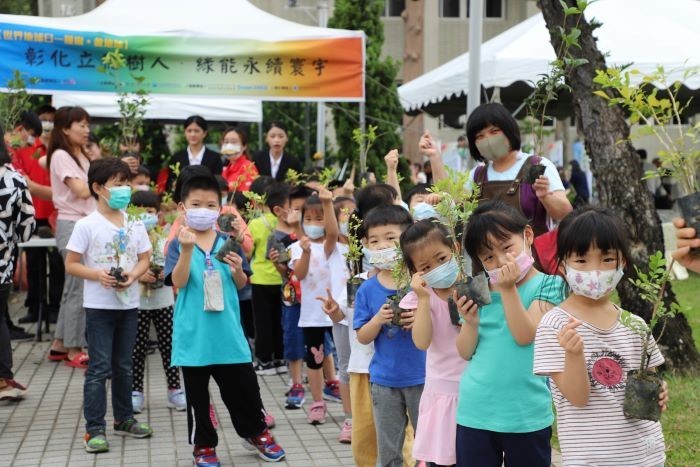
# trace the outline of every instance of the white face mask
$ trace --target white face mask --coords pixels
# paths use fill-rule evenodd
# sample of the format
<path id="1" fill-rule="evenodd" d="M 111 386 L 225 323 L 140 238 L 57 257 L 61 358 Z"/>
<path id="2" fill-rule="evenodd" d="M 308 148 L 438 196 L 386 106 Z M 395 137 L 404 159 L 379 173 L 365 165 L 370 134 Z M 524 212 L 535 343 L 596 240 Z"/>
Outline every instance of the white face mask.
<path id="1" fill-rule="evenodd" d="M 221 153 L 228 156 L 232 156 L 239 155 L 241 152 L 241 145 L 239 144 L 228 143 L 224 144 L 223 144 L 221 149 Z"/>
<path id="2" fill-rule="evenodd" d="M 369 254 L 369 262 L 372 267 L 384 270 L 391 270 L 397 262 L 399 258 L 399 250 L 395 247 L 389 247 L 378 250 L 366 250 Z"/>
<path id="3" fill-rule="evenodd" d="M 568 265 L 565 265 L 566 275 L 566 281 L 574 294 L 579 295 L 595 300 L 597 300 L 611 293 L 616 287 L 624 275 L 624 271 L 620 268 L 612 270 L 605 270 L 579 271 Z"/>

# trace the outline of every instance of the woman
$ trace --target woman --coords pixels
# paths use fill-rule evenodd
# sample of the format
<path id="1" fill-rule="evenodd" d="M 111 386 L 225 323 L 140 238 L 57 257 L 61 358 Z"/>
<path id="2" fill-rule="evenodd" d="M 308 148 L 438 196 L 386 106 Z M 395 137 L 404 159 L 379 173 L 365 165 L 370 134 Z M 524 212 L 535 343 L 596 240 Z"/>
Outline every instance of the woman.
<path id="1" fill-rule="evenodd" d="M 260 175 L 272 176 L 276 181 L 285 181 L 287 170 L 291 169 L 298 172 L 302 171 L 301 163 L 294 157 L 284 153 L 284 149 L 288 141 L 288 137 L 286 127 L 278 122 L 271 122 L 266 133 L 266 142 L 270 149 L 261 151 L 254 157 L 254 163 Z"/>
<path id="2" fill-rule="evenodd" d="M 47 163 L 49 168 L 53 193 L 53 202 L 57 211 L 56 239 L 57 247 L 64 260 L 67 254 L 66 247 L 76 222 L 96 209 L 96 203 L 90 192 L 87 180 L 87 174 L 90 162 L 84 152 L 90 134 L 88 113 L 82 107 L 62 107 L 57 110 L 49 144 Z M 87 368 L 87 355 L 82 349 L 86 347 L 85 334 L 85 315 L 83 307 L 83 280 L 66 273 L 63 292 L 55 334 L 48 358 L 53 361 L 66 360 L 66 365 L 78 368 Z"/>
<path id="3" fill-rule="evenodd" d="M 213 175 L 221 174 L 223 167 L 220 154 L 207 148 L 205 142 L 208 126 L 207 121 L 201 116 L 195 115 L 187 118 L 184 123 L 184 132 L 188 145 L 186 150 L 174 154 L 171 160 L 171 164 L 178 164 L 181 171 L 185 166 L 195 165 L 201 165 L 207 167 Z M 171 174 L 171 185 L 175 178 L 174 174 Z"/>
<path id="4" fill-rule="evenodd" d="M 579 162 L 575 160 L 570 161 L 571 171 L 570 183 L 575 190 L 576 196 L 573 203 L 576 208 L 588 204 L 590 194 L 586 175 L 581 168 Z"/>
<path id="5" fill-rule="evenodd" d="M 23 399 L 27 392 L 26 387 L 16 382 L 12 370 L 12 350 L 7 316 L 8 312 L 8 301 L 12 286 L 12 281 L 14 269 L 14 252 L 18 243 L 28 241 L 35 227 L 34 210 L 30 193 L 24 178 L 12 167 L 11 159 L 3 138 L 0 138 L 0 240 L 0 297 L 0 401 L 17 401 Z M 1 127 L 0 135 L 5 135 Z"/>
<path id="6" fill-rule="evenodd" d="M 224 131 L 221 152 L 228 160 L 228 164 L 223 169 L 222 175 L 228 183 L 228 191 L 233 192 L 242 192 L 249 191 L 250 185 L 254 179 L 258 177 L 258 171 L 254 164 L 250 159 L 247 142 L 248 138 L 246 132 L 240 127 L 228 128 Z"/>

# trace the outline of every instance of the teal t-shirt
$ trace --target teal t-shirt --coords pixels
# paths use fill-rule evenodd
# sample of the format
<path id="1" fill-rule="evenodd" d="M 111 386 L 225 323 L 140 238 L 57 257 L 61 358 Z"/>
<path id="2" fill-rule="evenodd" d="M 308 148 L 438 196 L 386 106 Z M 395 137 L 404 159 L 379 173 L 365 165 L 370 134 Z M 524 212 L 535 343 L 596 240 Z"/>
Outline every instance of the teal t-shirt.
<path id="1" fill-rule="evenodd" d="M 191 260 L 189 280 L 184 288 L 179 289 L 174 308 L 171 365 L 176 366 L 203 366 L 221 364 L 252 363 L 250 348 L 241 325 L 238 293 L 228 265 L 215 259 L 216 253 L 225 241 L 225 237 L 219 235 L 210 254 L 213 267 L 221 274 L 224 296 L 224 310 L 220 312 L 204 311 L 204 274 L 206 267 L 206 254 L 198 245 L 194 247 Z M 180 255 L 180 244 L 175 238 L 169 245 L 166 259 L 165 274 L 168 281 Z M 250 274 L 245 256 L 241 254 L 246 272 Z"/>
<path id="2" fill-rule="evenodd" d="M 526 433 L 540 430 L 552 425 L 553 419 L 551 394 L 547 384 L 547 378 L 533 375 L 534 342 L 524 346 L 518 345 L 511 334 L 506 321 L 500 292 L 491 292 L 492 303 L 479 309 L 480 317 L 477 346 L 470 362 L 460 381 L 457 424 L 467 427 L 503 433 Z M 517 288 L 526 311 L 534 300 L 539 300 L 557 305 L 564 300 L 562 278 L 539 273 Z"/>

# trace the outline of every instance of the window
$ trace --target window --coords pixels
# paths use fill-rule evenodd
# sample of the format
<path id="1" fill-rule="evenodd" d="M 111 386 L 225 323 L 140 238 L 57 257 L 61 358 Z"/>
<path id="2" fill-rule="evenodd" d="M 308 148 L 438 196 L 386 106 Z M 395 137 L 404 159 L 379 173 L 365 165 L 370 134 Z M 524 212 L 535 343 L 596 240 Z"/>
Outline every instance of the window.
<path id="1" fill-rule="evenodd" d="M 505 0 L 484 0 L 484 17 L 494 19 L 505 19 Z M 467 18 L 470 14 L 470 0 L 467 0 Z"/>
<path id="2" fill-rule="evenodd" d="M 390 17 L 400 17 L 405 7 L 406 0 L 385 0 L 385 10 L 383 16 Z"/>
<path id="3" fill-rule="evenodd" d="M 460 18 L 460 0 L 440 0 L 440 7 L 439 16 L 445 18 Z"/>

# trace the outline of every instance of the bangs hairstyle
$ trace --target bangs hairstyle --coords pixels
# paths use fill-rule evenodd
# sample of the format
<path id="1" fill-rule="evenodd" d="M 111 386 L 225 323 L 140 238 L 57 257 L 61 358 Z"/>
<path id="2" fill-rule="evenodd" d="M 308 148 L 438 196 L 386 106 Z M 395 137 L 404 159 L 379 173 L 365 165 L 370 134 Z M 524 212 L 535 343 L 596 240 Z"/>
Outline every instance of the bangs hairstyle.
<path id="1" fill-rule="evenodd" d="M 181 202 L 185 202 L 188 198 L 191 192 L 195 190 L 199 190 L 208 191 L 216 194 L 217 203 L 220 204 L 221 200 L 221 192 L 219 188 L 219 185 L 215 177 L 210 173 L 207 175 L 190 177 L 182 186 L 181 193 Z"/>
<path id="2" fill-rule="evenodd" d="M 566 259 L 574 254 L 583 255 L 591 248 L 596 247 L 603 251 L 617 251 L 619 264 L 621 259 L 627 264 L 631 264 L 628 237 L 620 219 L 608 209 L 590 206 L 575 210 L 566 216 L 559 224 L 557 243 L 557 259 L 559 264 L 563 264 Z"/>
<path id="3" fill-rule="evenodd" d="M 54 127 L 51 133 L 47 151 L 47 167 L 50 167 L 53 152 L 59 149 L 66 151 L 71 156 L 78 166 L 82 168 L 76 154 L 72 154 L 75 148 L 70 141 L 64 130 L 68 130 L 74 122 L 80 122 L 85 121 L 90 122 L 90 117 L 86 110 L 81 107 L 64 106 L 58 109 L 54 116 Z M 80 152 L 84 154 L 83 148 L 79 147 Z"/>
<path id="4" fill-rule="evenodd" d="M 402 232 L 411 225 L 413 224 L 413 219 L 407 210 L 400 206 L 394 205 L 380 206 L 370 210 L 363 220 L 362 227 L 362 236 L 366 237 L 372 228 L 390 225 L 395 225 L 399 226 Z"/>
<path id="5" fill-rule="evenodd" d="M 414 196 L 419 195 L 428 194 L 432 193 L 429 191 L 430 185 L 428 184 L 418 184 L 408 191 L 409 192 L 405 195 L 404 202 L 409 205 L 410 205 L 411 200 Z"/>
<path id="6" fill-rule="evenodd" d="M 491 125 L 495 126 L 502 131 L 509 141 L 511 150 L 521 150 L 521 140 L 520 131 L 517 122 L 510 113 L 503 105 L 496 103 L 487 103 L 479 106 L 472 112 L 467 121 L 467 136 L 471 158 L 483 163 L 485 159 L 480 153 L 476 145 L 476 134 Z"/>
<path id="7" fill-rule="evenodd" d="M 207 177 L 212 176 L 211 170 L 208 167 L 200 165 L 188 165 L 183 168 L 176 180 L 173 192 L 173 200 L 177 203 L 182 202 L 182 189 L 189 180 L 194 177 Z"/>
<path id="8" fill-rule="evenodd" d="M 355 202 L 353 198 L 343 196 L 339 196 L 333 200 L 334 212 L 337 220 L 338 219 L 342 209 L 347 203 L 351 203 L 355 206 Z M 355 211 L 349 211 L 348 214 L 353 214 L 351 213 Z"/>
<path id="9" fill-rule="evenodd" d="M 248 135 L 244 128 L 239 126 L 234 127 L 227 127 L 222 134 L 222 142 L 228 133 L 235 132 L 238 136 L 241 142 L 241 146 L 245 148 L 242 152 L 242 155 L 246 158 L 250 160 L 250 156 L 248 146 Z"/>
<path id="10" fill-rule="evenodd" d="M 289 189 L 287 185 L 283 183 L 277 183 L 277 182 L 270 186 L 267 192 L 267 196 L 265 201 L 265 205 L 272 211 L 276 207 L 283 207 L 288 202 L 289 198 Z"/>
<path id="11" fill-rule="evenodd" d="M 130 181 L 132 175 L 128 165 L 119 159 L 111 157 L 100 159 L 91 163 L 88 172 L 88 184 L 90 192 L 95 199 L 98 199 L 98 194 L 93 190 L 93 183 L 104 186 L 109 180 L 122 181 Z"/>
<path id="12" fill-rule="evenodd" d="M 308 211 L 318 211 L 322 212 L 323 210 L 322 204 L 320 199 L 316 193 L 308 198 L 306 200 L 302 208 L 301 215 L 301 222 L 303 223 L 304 214 Z"/>
<path id="13" fill-rule="evenodd" d="M 267 194 L 271 187 L 278 183 L 273 177 L 269 176 L 259 176 L 253 180 L 250 186 L 250 191 L 258 195 L 263 195 Z"/>
<path id="14" fill-rule="evenodd" d="M 159 195 L 152 191 L 137 191 L 132 193 L 131 200 L 131 204 L 137 207 L 146 208 L 154 208 L 159 211 L 161 206 L 161 201 Z"/>
<path id="15" fill-rule="evenodd" d="M 391 186 L 387 184 L 380 183 L 380 184 L 369 185 L 359 190 L 355 195 L 358 217 L 364 220 L 364 216 L 372 209 L 381 206 L 386 206 L 393 205 L 398 195 L 397 191 Z"/>
<path id="16" fill-rule="evenodd" d="M 463 246 L 474 262 L 479 262 L 478 254 L 493 247 L 490 241 L 489 236 L 503 242 L 514 234 L 522 234 L 529 224 L 526 218 L 514 208 L 499 200 L 481 203 L 471 216 L 466 226 L 463 238 Z"/>
<path id="17" fill-rule="evenodd" d="M 400 235 L 400 245 L 404 261 L 409 270 L 412 274 L 416 272 L 415 264 L 412 258 L 412 254 L 422 245 L 426 242 L 431 241 L 440 243 L 452 250 L 453 245 L 446 227 L 438 222 L 427 219 L 416 222 L 410 226 Z"/>
<path id="18" fill-rule="evenodd" d="M 302 185 L 298 185 L 290 188 L 289 198 L 290 200 L 303 199 L 305 200 L 312 196 L 315 192 L 314 190 L 306 186 Z"/>

